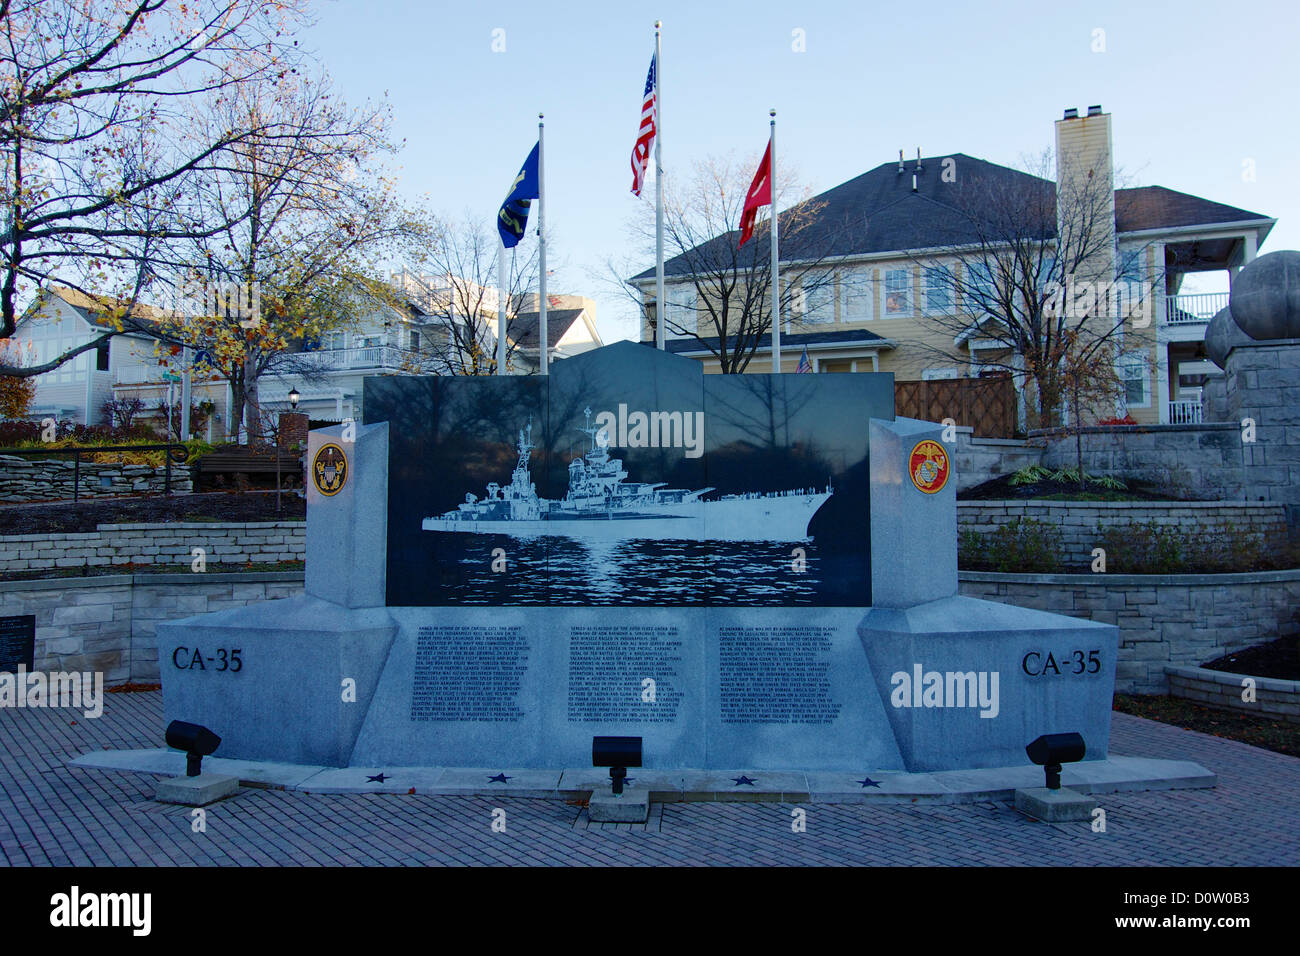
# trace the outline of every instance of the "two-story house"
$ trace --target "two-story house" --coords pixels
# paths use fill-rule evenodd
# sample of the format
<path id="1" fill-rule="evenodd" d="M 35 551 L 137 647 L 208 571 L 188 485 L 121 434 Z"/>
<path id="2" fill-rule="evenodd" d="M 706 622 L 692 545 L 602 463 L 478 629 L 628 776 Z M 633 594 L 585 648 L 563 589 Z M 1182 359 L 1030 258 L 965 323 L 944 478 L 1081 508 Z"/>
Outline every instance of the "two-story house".
<path id="1" fill-rule="evenodd" d="M 1127 392 L 1116 411 L 1140 422 L 1191 422 L 1200 419 L 1199 385 L 1218 370 L 1205 360 L 1203 341 L 1208 320 L 1227 303 L 1227 293 L 1180 295 L 1187 275 L 1222 270 L 1230 276 L 1254 257 L 1276 221 L 1270 217 L 1159 186 L 1114 189 L 1110 115 L 1097 106 L 1082 115 L 1072 108 L 1056 124 L 1057 182 L 962 154 L 890 161 L 808 200 L 825 241 L 817 262 L 819 280 L 807 295 L 789 296 L 787 268 L 797 274 L 802 263 L 782 261 L 784 293 L 792 308 L 782 314 L 782 371 L 794 372 L 805 350 L 817 372 L 887 371 L 901 381 L 976 376 L 990 363 L 1015 366 L 1003 340 L 988 334 L 990 317 L 965 300 L 951 277 L 970 264 L 969 250 L 991 240 L 979 220 L 994 223 L 1013 217 L 1018 204 L 1066 216 L 1064 196 L 1083 193 L 1067 174 L 1095 183 L 1107 201 L 1093 230 L 1103 240 L 1089 260 L 1095 274 L 1114 277 L 1115 287 L 1133 290 L 1142 317 L 1118 322 L 1119 370 Z M 708 285 L 693 278 L 685 253 L 665 262 L 666 349 L 701 360 L 710 372 L 719 371 L 717 330 L 699 297 Z M 644 304 L 641 341 L 654 342 L 655 274 L 651 268 L 628 280 L 641 291 Z M 1078 230 L 1077 224 L 1049 221 L 1044 231 L 1044 277 L 1051 267 L 1053 243 L 1066 244 Z M 763 336 L 746 371 L 771 371 L 770 336 Z M 738 241 L 736 233 L 710 241 Z"/>
<path id="2" fill-rule="evenodd" d="M 258 379 L 259 403 L 266 413 L 290 409 L 290 394 L 297 392 L 297 409 L 317 421 L 361 420 L 364 377 L 377 374 L 425 374 L 439 372 L 439 363 L 428 360 L 446 350 L 448 322 L 466 321 L 463 316 L 440 309 L 395 274 L 394 287 L 406 291 L 400 306 L 371 298 L 352 321 L 287 354 Z M 174 357 L 165 366 L 158 361 L 159 341 L 145 331 L 127 331 L 36 379 L 37 391 L 28 415 L 89 424 L 105 423 L 104 404 L 108 399 L 138 399 L 144 403 L 141 420 L 161 419 L 165 405 L 179 403 L 183 371 Z M 31 361 L 45 361 L 103 334 L 102 305 L 77 291 L 57 286 L 40 291 L 19 322 L 15 340 Z M 583 296 L 549 296 L 548 331 L 552 359 L 600 346 L 593 302 Z M 228 433 L 233 407 L 230 383 L 200 362 L 194 363 L 190 378 L 192 404 L 210 403 L 213 412 L 201 437 L 219 440 Z M 522 298 L 507 324 L 517 373 L 528 374 L 540 365 L 536 295 Z M 141 304 L 132 314 L 147 326 L 161 315 L 153 306 Z M 484 313 L 491 349 L 495 339 L 495 289 L 491 291 L 491 311 Z"/>

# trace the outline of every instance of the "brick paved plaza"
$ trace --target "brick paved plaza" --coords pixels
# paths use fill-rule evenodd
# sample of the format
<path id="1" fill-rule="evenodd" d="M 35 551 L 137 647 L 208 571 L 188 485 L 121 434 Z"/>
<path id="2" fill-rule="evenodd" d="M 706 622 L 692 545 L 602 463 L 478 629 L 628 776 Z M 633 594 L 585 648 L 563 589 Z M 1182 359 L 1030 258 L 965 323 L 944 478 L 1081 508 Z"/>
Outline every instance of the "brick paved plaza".
<path id="1" fill-rule="evenodd" d="M 928 806 L 808 804 L 806 833 L 791 830 L 793 804 L 683 803 L 656 805 L 646 828 L 588 825 L 584 808 L 558 800 L 415 795 L 326 795 L 248 788 L 206 810 L 206 833 L 192 833 L 190 810 L 152 802 L 155 776 L 69 768 L 66 758 L 95 749 L 160 746 L 163 726 L 161 693 L 107 694 L 103 717 L 89 721 L 68 710 L 0 710 L 0 850 L 7 865 L 444 865 L 449 864 L 648 865 L 1059 865 L 1102 866 L 1299 865 L 1300 856 L 1300 759 L 1115 713 L 1111 754 L 1190 759 L 1220 775 L 1215 789 L 1101 795 L 1107 832 L 1095 834 L 1087 822 L 1049 826 L 1029 820 L 1004 803 Z M 492 832 L 495 808 L 506 810 L 506 832 Z"/>

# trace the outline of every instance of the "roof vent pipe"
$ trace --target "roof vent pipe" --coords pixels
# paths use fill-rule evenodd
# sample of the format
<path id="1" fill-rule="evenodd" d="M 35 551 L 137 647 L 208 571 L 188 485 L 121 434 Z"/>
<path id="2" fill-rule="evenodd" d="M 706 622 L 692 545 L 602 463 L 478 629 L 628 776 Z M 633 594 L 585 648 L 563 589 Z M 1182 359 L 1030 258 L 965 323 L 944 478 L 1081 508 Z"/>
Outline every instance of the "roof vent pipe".
<path id="1" fill-rule="evenodd" d="M 914 172 L 912 179 L 912 191 L 915 192 L 917 191 L 917 176 Z"/>
<path id="2" fill-rule="evenodd" d="M 904 162 L 903 151 L 901 148 L 899 151 L 899 158 L 898 173 L 904 173 Z"/>
<path id="3" fill-rule="evenodd" d="M 1069 108 L 1064 111 L 1064 119 L 1067 120 L 1078 118 L 1078 108 Z"/>
<path id="4" fill-rule="evenodd" d="M 921 161 L 921 151 L 919 145 L 917 148 L 917 152 L 916 171 L 921 172 L 923 168 Z"/>
<path id="5" fill-rule="evenodd" d="M 1089 117 L 1099 115 L 1102 113 L 1102 109 L 1101 105 L 1093 105 L 1088 107 L 1088 111 L 1087 114 Z"/>

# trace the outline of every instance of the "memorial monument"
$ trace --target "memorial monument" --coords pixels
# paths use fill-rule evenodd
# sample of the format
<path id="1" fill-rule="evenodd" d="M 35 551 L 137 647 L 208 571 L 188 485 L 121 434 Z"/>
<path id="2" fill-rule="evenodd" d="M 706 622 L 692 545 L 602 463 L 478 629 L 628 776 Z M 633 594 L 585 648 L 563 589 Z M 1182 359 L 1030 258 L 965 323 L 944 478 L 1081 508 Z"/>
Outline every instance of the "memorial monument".
<path id="1" fill-rule="evenodd" d="M 894 416 L 892 374 L 705 376 L 699 363 L 630 342 L 559 361 L 545 377 L 373 377 L 365 382 L 365 420 L 310 433 L 306 594 L 158 625 L 166 717 L 208 726 L 224 739 L 219 756 L 328 766 L 565 768 L 589 765 L 593 736 L 640 736 L 647 769 L 921 771 L 1027 766 L 1025 745 L 1046 733 L 1080 732 L 1090 761 L 1107 757 L 1118 631 L 1112 626 L 957 595 L 955 481 L 941 425 Z"/>

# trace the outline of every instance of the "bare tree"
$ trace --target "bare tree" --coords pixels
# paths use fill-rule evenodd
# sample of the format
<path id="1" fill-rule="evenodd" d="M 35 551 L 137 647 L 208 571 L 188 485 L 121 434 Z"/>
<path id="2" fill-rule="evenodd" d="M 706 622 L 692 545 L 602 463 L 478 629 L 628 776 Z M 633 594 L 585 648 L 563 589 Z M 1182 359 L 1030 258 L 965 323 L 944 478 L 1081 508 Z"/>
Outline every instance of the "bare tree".
<path id="1" fill-rule="evenodd" d="M 1104 366 L 1113 368 L 1126 332 L 1142 339 L 1151 323 L 1154 290 L 1161 284 L 1157 275 L 1116 276 L 1116 203 L 1122 203 L 1109 176 L 1082 175 L 1063 160 L 1052 180 L 1053 160 L 1050 152 L 1026 164 L 1026 172 L 1010 177 L 969 171 L 949 187 L 947 234 L 933 246 L 907 252 L 922 269 L 926 297 L 925 322 L 953 336 L 943 347 L 919 343 L 952 363 L 1009 371 L 1025 393 L 1032 425 L 1047 427 L 1062 424 L 1066 408 L 1073 405 L 1074 422 L 1121 396 L 1123 384 L 1115 374 L 1100 375 Z M 979 351 L 961 347 L 974 338 L 980 342 Z M 1090 376 L 1098 387 L 1083 385 Z"/>
<path id="2" fill-rule="evenodd" d="M 665 331 L 692 339 L 718 359 L 723 373 L 742 373 L 747 369 L 764 337 L 771 332 L 770 208 L 761 216 L 750 240 L 741 247 L 739 228 L 746 194 L 759 160 L 737 163 L 733 157 L 711 157 L 695 165 L 692 178 L 679 185 L 676 179 L 666 178 L 664 221 L 665 257 L 673 263 L 666 273 L 669 281 L 689 280 L 697 297 L 698 311 L 664 305 Z M 780 307 L 782 317 L 801 328 L 809 298 L 835 283 L 828 259 L 845 224 L 830 220 L 823 202 L 810 197 L 810 191 L 799 185 L 797 174 L 778 165 L 777 205 L 799 193 L 799 200 L 780 213 L 779 230 L 781 282 Z M 644 300 L 652 294 L 654 280 L 626 280 L 627 264 L 610 263 L 610 271 L 631 294 L 653 333 L 656 320 L 654 305 Z M 641 252 L 641 264 L 655 249 L 655 215 L 653 205 L 646 201 L 631 228 Z"/>
<path id="3" fill-rule="evenodd" d="M 161 243 L 183 236 L 211 235 L 214 230 L 191 206 L 201 179 L 225 168 L 233 148 L 255 135 L 272 135 L 267 126 L 241 122 L 196 129 L 191 122 L 195 102 L 221 103 L 238 91 L 288 75 L 303 58 L 290 29 L 303 18 L 307 0 L 3 0 L 0 4 L 0 224 L 0 338 L 14 334 L 21 302 L 39 287 L 57 282 L 104 303 L 99 318 L 103 333 L 44 362 L 23 367 L 0 363 L 0 374 L 27 377 L 47 372 L 126 328 L 141 328 L 135 309 L 141 293 L 154 278 L 148 265 Z"/>
<path id="4" fill-rule="evenodd" d="M 483 227 L 486 218 L 467 213 L 458 219 L 439 218 L 431 228 L 428 242 L 414 265 L 415 274 L 400 273 L 399 282 L 434 322 L 434 333 L 422 340 L 419 354 L 408 358 L 409 371 L 446 375 L 492 375 L 497 371 L 496 327 L 500 310 L 496 232 Z M 504 326 L 507 339 L 507 367 L 517 370 L 521 358 L 517 318 L 538 280 L 538 264 L 535 243 L 518 246 L 506 255 L 506 302 Z"/>
<path id="5" fill-rule="evenodd" d="M 243 418 L 250 441 L 260 438 L 258 382 L 267 373 L 310 375 L 322 371 L 317 361 L 302 353 L 303 344 L 379 310 L 400 308 L 400 299 L 388 283 L 378 278 L 381 256 L 423 233 L 420 218 L 400 205 L 375 162 L 394 147 L 387 141 L 388 111 L 372 105 L 353 110 L 339 100 L 324 77 L 298 75 L 256 88 L 242 87 L 215 112 L 195 119 L 219 127 L 242 123 L 255 128 L 274 124 L 274 136 L 251 136 L 233 148 L 229 168 L 204 180 L 200 214 L 218 231 L 171 244 L 168 263 L 153 265 L 177 287 L 201 294 L 186 296 L 163 326 L 174 352 L 177 340 L 205 350 L 213 367 L 231 383 L 233 439 Z M 233 289 L 239 302 L 231 304 L 212 291 Z"/>

